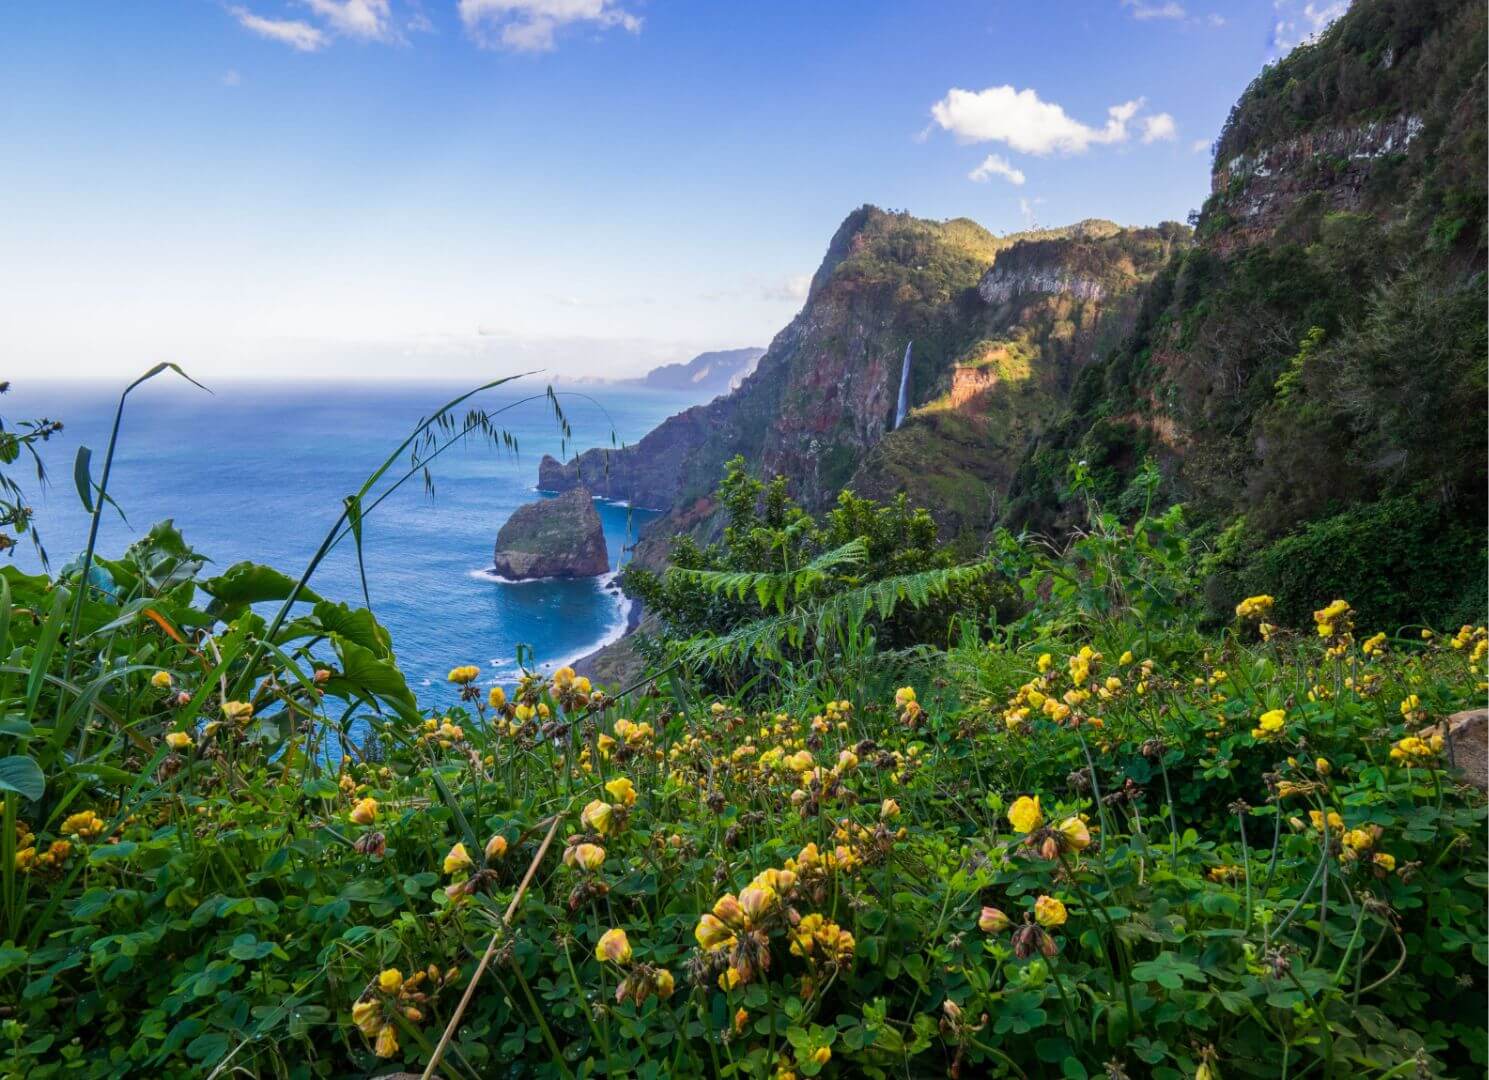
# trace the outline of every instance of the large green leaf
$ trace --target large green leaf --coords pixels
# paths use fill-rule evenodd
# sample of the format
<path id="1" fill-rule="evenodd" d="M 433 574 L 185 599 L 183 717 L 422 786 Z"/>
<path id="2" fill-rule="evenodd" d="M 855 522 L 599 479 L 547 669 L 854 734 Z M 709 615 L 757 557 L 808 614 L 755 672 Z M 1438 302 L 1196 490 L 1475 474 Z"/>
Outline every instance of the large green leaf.
<path id="1" fill-rule="evenodd" d="M 32 801 L 40 800 L 45 790 L 45 779 L 39 764 L 32 758 L 21 754 L 0 758 L 0 791 L 9 791 L 14 792 Z"/>
<path id="2" fill-rule="evenodd" d="M 333 634 L 331 640 L 341 662 L 342 671 L 327 682 L 325 689 L 328 694 L 346 699 L 354 697 L 374 698 L 393 706 L 405 719 L 418 720 L 418 708 L 416 700 L 400 670 L 392 660 L 379 657 L 371 650 L 344 636 Z"/>
<path id="3" fill-rule="evenodd" d="M 328 634 L 337 635 L 364 647 L 380 658 L 388 659 L 391 655 L 391 634 L 378 623 L 370 610 L 365 608 L 354 609 L 345 604 L 322 601 L 315 605 L 313 613 Z"/>
<path id="4" fill-rule="evenodd" d="M 295 581 L 280 571 L 268 566 L 245 561 L 232 565 L 222 575 L 202 581 L 202 588 L 214 598 L 206 611 L 219 618 L 230 620 L 251 604 L 265 601 L 284 600 L 294 591 Z M 300 598 L 308 602 L 320 601 L 319 596 L 307 587 L 300 590 Z"/>

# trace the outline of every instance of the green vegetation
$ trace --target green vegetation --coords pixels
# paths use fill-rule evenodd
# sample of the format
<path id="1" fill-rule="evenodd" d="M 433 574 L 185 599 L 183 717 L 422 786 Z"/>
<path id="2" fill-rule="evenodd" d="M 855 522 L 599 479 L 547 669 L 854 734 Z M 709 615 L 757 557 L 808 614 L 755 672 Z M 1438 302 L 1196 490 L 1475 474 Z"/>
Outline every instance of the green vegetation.
<path id="1" fill-rule="evenodd" d="M 1129 526 L 1089 501 L 1080 537 L 1060 550 L 1003 534 L 975 564 L 952 565 L 925 512 L 846 496 L 820 521 L 734 466 L 720 491 L 732 521 L 721 545 L 680 547 L 680 568 L 645 580 L 665 626 L 647 688 L 610 695 L 567 670 L 483 689 L 478 668 L 451 657 L 458 708 L 421 710 L 373 613 L 312 592 L 315 561 L 299 578 L 249 563 L 203 578 L 204 559 L 167 523 L 128 549 L 53 577 L 0 573 L 0 699 L 1 1059 L 7 1076 L 347 1076 L 428 1067 L 441 1076 L 1236 1076 L 1456 1076 L 1485 1067 L 1485 815 L 1482 795 L 1455 783 L 1447 746 L 1426 725 L 1483 699 L 1489 636 L 1481 626 L 1439 636 L 1376 634 L 1340 599 L 1294 622 L 1272 597 L 1249 597 L 1228 628 L 1205 632 L 1192 541 L 1179 508 L 1150 515 L 1161 481 L 1153 468 L 1138 471 L 1139 510 Z M 477 410 L 455 425 L 445 410 L 411 438 L 350 502 L 320 555 L 374 510 L 393 461 L 417 445 L 421 464 L 496 419 Z M 1095 481 L 1077 469 L 1069 483 L 1088 500 Z"/>

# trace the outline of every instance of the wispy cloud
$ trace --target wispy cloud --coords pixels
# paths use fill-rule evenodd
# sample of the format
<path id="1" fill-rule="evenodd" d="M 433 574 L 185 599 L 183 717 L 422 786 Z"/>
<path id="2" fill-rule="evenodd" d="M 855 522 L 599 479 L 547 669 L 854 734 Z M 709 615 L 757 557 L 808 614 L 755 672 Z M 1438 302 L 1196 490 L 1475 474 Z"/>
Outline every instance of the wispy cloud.
<path id="1" fill-rule="evenodd" d="M 316 26 L 300 20 L 268 18 L 258 15 L 244 7 L 233 7 L 228 10 L 244 28 L 260 36 L 282 43 L 302 52 L 313 52 L 324 48 L 328 42 L 328 36 Z"/>
<path id="2" fill-rule="evenodd" d="M 608 29 L 618 27 L 632 33 L 640 32 L 641 19 L 620 7 L 617 0 L 458 0 L 458 12 L 467 32 L 478 44 L 517 51 L 538 52 L 554 49 L 559 31 L 573 28 Z"/>
<path id="3" fill-rule="evenodd" d="M 1000 155 L 990 154 L 975 168 L 968 175 L 968 179 L 977 182 L 988 182 L 995 176 L 1001 176 L 1014 186 L 1022 186 L 1026 180 L 1025 174 Z"/>
<path id="4" fill-rule="evenodd" d="M 1177 20 L 1186 18 L 1187 10 L 1177 2 L 1152 3 L 1145 0 L 1122 0 L 1122 6 L 1128 10 L 1133 18 L 1140 20 L 1164 19 Z"/>
<path id="5" fill-rule="evenodd" d="M 389 0 L 303 0 L 306 6 L 335 34 L 363 41 L 388 41 L 394 39 Z"/>
<path id="6" fill-rule="evenodd" d="M 242 81 L 240 73 L 234 69 L 230 69 L 221 76 L 221 82 L 223 86 L 230 87 L 236 87 L 240 85 Z"/>
<path id="7" fill-rule="evenodd" d="M 1203 139 L 1199 139 L 1191 142 L 1190 147 L 1191 153 L 1201 153 L 1208 152 L 1211 147 L 1210 141 Z"/>
<path id="8" fill-rule="evenodd" d="M 1286 53 L 1299 45 L 1313 41 L 1321 34 L 1338 18 L 1348 10 L 1350 0 L 1311 0 L 1301 3 L 1296 0 L 1274 0 L 1274 8 L 1276 15 L 1273 32 L 1273 48 L 1279 53 Z"/>
<path id="9" fill-rule="evenodd" d="M 1145 144 L 1150 144 L 1156 141 L 1171 141 L 1177 137 L 1177 128 L 1173 117 L 1167 113 L 1159 113 L 1142 118 L 1142 130 L 1141 141 Z"/>
<path id="10" fill-rule="evenodd" d="M 763 286 L 760 292 L 761 298 L 768 301 L 798 303 L 804 300 L 808 294 L 811 280 L 810 275 L 801 274 L 789 276 L 780 282 Z"/>
<path id="11" fill-rule="evenodd" d="M 1034 89 L 1017 90 L 1009 84 L 976 91 L 954 88 L 930 109 L 934 122 L 964 142 L 1003 142 L 1016 151 L 1042 156 L 1057 152 L 1069 154 L 1083 153 L 1094 145 L 1121 143 L 1129 138 L 1128 126 L 1144 104 L 1141 98 L 1108 107 L 1106 124 L 1096 128 L 1070 117 L 1059 104 L 1041 100 Z"/>

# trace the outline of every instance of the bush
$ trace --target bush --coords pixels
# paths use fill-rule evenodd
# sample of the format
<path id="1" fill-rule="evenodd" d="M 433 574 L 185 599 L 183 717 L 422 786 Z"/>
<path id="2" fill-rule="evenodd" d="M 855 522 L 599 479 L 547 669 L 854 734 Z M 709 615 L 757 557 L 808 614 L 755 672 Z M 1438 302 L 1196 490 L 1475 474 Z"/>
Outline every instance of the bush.
<path id="1" fill-rule="evenodd" d="M 1311 605 L 1320 595 L 1361 597 L 1358 608 L 1362 624 L 1393 631 L 1408 626 L 1459 624 L 1480 618 L 1484 610 L 1486 550 L 1483 530 L 1453 513 L 1453 508 L 1410 497 L 1401 497 L 1359 507 L 1309 525 L 1269 545 L 1252 558 L 1240 593 L 1267 593 L 1276 596 L 1281 619 L 1294 623 L 1305 621 Z M 1233 604 L 1241 595 L 1230 595 L 1224 601 Z"/>

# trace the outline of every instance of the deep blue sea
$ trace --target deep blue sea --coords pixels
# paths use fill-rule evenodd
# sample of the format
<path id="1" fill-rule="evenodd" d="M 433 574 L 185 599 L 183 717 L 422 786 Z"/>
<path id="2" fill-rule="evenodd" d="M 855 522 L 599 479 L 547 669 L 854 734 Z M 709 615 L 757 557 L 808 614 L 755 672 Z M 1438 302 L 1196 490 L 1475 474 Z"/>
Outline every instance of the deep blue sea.
<path id="1" fill-rule="evenodd" d="M 298 577 L 338 515 L 343 497 L 353 492 L 420 420 L 469 387 L 451 383 L 210 383 L 211 395 L 164 374 L 130 395 L 108 490 L 128 519 L 106 510 L 98 550 L 115 555 L 158 520 L 172 518 L 190 544 L 213 561 L 212 574 L 242 559 L 266 563 Z M 626 601 L 604 587 L 609 578 L 506 583 L 489 575 L 496 533 L 516 506 L 542 497 L 535 489 L 538 462 L 544 453 L 561 454 L 561 434 L 539 381 L 516 392 L 502 386 L 467 403 L 491 411 L 536 393 L 540 399 L 515 406 L 496 419 L 517 440 L 517 453 L 472 438 L 432 462 L 433 494 L 417 476 L 379 506 L 365 523 L 364 548 L 373 611 L 391 631 L 399 665 L 425 705 L 452 700 L 445 673 L 456 664 L 480 664 L 487 683 L 512 681 L 519 644 L 527 646 L 544 669 L 560 666 L 619 636 L 626 624 Z M 45 489 L 21 472 L 54 571 L 85 545 L 88 521 L 72 480 L 78 445 L 92 447 L 94 480 L 99 479 L 120 384 L 21 382 L 1 401 L 7 423 L 44 416 L 64 422 L 65 430 L 40 448 L 51 478 Z M 666 417 L 696 402 L 686 394 L 610 386 L 558 393 L 573 433 L 568 452 L 617 440 L 633 443 Z M 362 597 L 350 539 L 323 563 L 310 585 L 323 596 L 359 605 Z M 600 501 L 612 567 L 619 566 L 649 513 Z M 25 571 L 40 569 L 35 553 L 23 542 L 13 557 Z"/>

